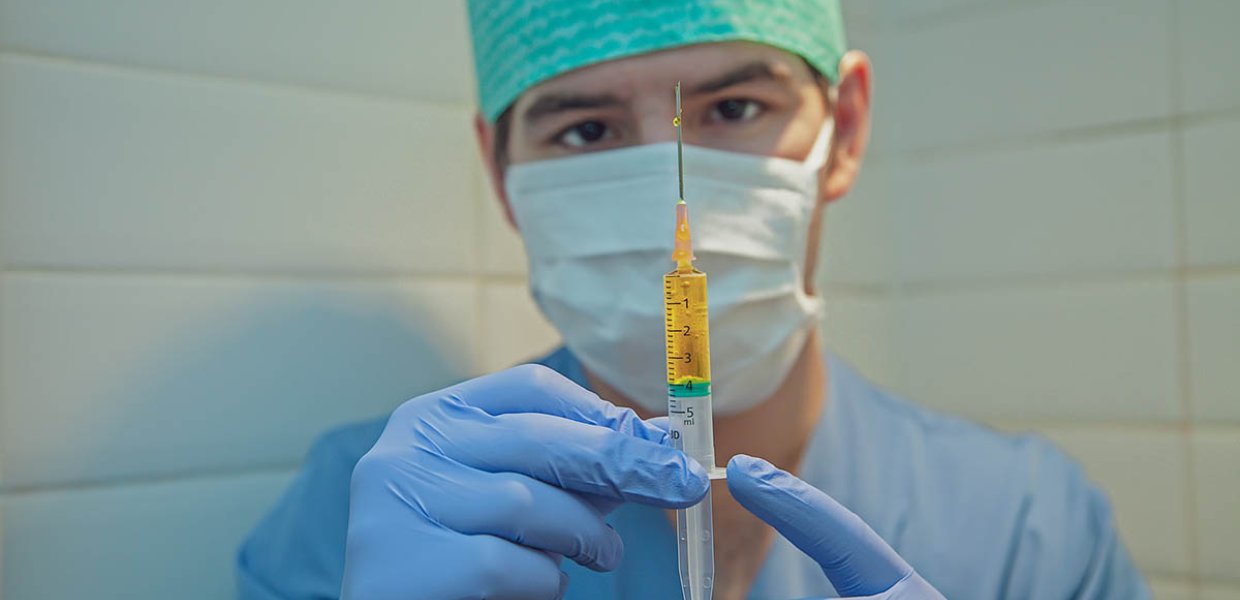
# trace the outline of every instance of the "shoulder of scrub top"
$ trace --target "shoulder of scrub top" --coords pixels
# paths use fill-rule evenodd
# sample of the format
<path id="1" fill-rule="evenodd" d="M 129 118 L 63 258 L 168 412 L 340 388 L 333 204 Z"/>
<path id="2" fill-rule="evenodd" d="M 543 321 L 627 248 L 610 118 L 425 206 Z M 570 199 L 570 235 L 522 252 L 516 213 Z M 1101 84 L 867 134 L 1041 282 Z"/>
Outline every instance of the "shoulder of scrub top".
<path id="1" fill-rule="evenodd" d="M 831 432 L 840 438 L 829 446 L 840 457 L 832 466 L 832 477 L 869 484 L 840 486 L 845 499 L 837 498 L 854 509 L 948 597 L 970 597 L 970 590 L 989 588 L 1001 596 L 1066 597 L 1081 589 L 1133 590 L 1135 599 L 1149 595 L 1117 533 L 1107 495 L 1091 481 L 1077 461 L 1039 433 L 1005 433 L 980 423 L 934 410 L 879 388 L 833 355 L 829 369 L 838 403 Z M 1006 578 L 986 582 L 983 575 Z M 957 590 L 952 581 L 968 582 Z"/>

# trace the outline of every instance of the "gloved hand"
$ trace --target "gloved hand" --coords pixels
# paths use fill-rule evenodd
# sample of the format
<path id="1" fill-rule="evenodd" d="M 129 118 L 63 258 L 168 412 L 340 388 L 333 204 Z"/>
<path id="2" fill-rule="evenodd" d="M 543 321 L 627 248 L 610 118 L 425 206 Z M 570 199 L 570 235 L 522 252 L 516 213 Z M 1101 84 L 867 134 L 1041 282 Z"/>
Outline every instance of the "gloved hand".
<path id="1" fill-rule="evenodd" d="M 639 419 L 632 411 L 615 407 L 544 366 L 522 365 L 409 400 L 394 411 L 375 446 L 359 461 L 353 473 L 342 596 L 362 600 L 475 598 L 544 600 L 561 596 L 567 579 L 558 567 L 562 556 L 599 571 L 615 569 L 623 555 L 621 538 L 604 520 L 605 514 L 626 500 L 675 509 L 699 502 L 710 486 L 706 472 L 695 462 L 663 443 L 666 432 Z"/>
<path id="2" fill-rule="evenodd" d="M 943 596 L 919 575 L 860 518 L 826 494 L 764 460 L 744 455 L 737 455 L 730 460 L 727 469 L 727 482 L 731 494 L 741 505 L 767 523 L 819 564 L 837 592 L 849 598 L 863 597 L 881 600 L 942 600 Z"/>

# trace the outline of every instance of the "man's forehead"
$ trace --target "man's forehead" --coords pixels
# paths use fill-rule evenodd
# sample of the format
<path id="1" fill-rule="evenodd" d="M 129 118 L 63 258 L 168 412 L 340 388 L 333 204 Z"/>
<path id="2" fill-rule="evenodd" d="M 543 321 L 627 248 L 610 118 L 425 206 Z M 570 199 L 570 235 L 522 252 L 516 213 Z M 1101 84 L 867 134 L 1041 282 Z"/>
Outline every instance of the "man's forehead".
<path id="1" fill-rule="evenodd" d="M 616 102 L 627 102 L 640 95 L 650 93 L 666 93 L 676 81 L 681 81 L 684 89 L 691 91 L 722 84 L 731 77 L 781 79 L 792 80 L 810 76 L 809 67 L 795 54 L 767 45 L 748 42 L 719 42 L 680 47 L 602 62 L 568 72 L 533 87 L 520 96 L 514 106 L 517 112 L 525 112 L 533 105 L 548 98 L 579 96 L 605 95 Z"/>

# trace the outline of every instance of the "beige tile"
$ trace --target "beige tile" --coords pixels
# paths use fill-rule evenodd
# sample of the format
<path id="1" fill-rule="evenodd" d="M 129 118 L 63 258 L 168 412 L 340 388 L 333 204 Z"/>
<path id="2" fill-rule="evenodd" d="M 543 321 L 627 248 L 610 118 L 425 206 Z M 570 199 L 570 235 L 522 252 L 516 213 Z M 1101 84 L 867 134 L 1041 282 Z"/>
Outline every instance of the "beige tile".
<path id="1" fill-rule="evenodd" d="M 475 178 L 470 167 L 473 155 L 466 111 L 395 101 L 378 101 L 200 79 L 191 79 L 1 55 L 0 66 L 0 195 L 5 201 L 0 227 L 0 247 L 10 266 L 103 269 L 318 272 L 457 272 L 475 265 Z"/>
<path id="2" fill-rule="evenodd" d="M 1146 575 L 1190 576 L 1188 521 L 1183 473 L 1187 467 L 1183 434 L 1172 431 L 1128 431 L 1116 428 L 1073 428 L 1043 428 L 1043 433 L 1083 464 L 1089 477 L 1109 495 L 1122 538 L 1137 564 Z"/>
<path id="3" fill-rule="evenodd" d="M 907 281 L 922 281 L 1059 274 L 1109 273 L 1172 268 L 1175 262 L 1173 197 L 1169 133 L 1125 135 L 1100 141 L 1047 145 L 1009 151 L 980 153 L 892 168 L 891 212 L 896 222 L 890 241 L 898 247 L 900 275 Z"/>
<path id="4" fill-rule="evenodd" d="M 851 46 L 851 32 L 854 27 L 860 27 L 869 28 L 873 26 L 873 7 L 875 3 L 871 0 L 842 0 L 841 5 L 841 10 L 845 23 L 846 31 L 849 35 L 849 40 Z"/>
<path id="5" fill-rule="evenodd" d="M 1023 0 L 919 0 L 915 3 L 904 0 L 860 0 L 871 5 L 869 10 L 881 26 L 890 26 L 911 27 L 930 19 L 956 19 L 967 18 L 971 12 L 983 8 L 994 10 L 997 7 L 1009 8 Z"/>
<path id="6" fill-rule="evenodd" d="M 1211 121 L 1186 130 L 1184 134 L 1184 196 L 1188 259 L 1191 266 L 1240 265 L 1240 237 L 1237 233 L 1237 225 L 1240 221 L 1240 202 L 1236 201 L 1234 178 L 1236 159 L 1240 154 L 1240 118 L 1223 121 Z"/>
<path id="7" fill-rule="evenodd" d="M 1226 583 L 1240 588 L 1240 499 L 1240 433 L 1207 433 L 1199 432 L 1194 435 L 1196 490 L 1196 504 L 1198 551 L 1201 577 Z"/>
<path id="8" fill-rule="evenodd" d="M 824 295 L 827 307 L 824 322 L 824 339 L 827 347 L 876 383 L 885 386 L 895 385 L 898 375 L 896 359 L 891 346 L 892 301 L 884 294 L 874 294 L 827 291 Z"/>
<path id="9" fill-rule="evenodd" d="M 1194 600 L 1197 598 L 1194 587 L 1190 580 L 1184 579 L 1168 579 L 1155 577 L 1149 579 L 1149 585 L 1154 600 Z"/>
<path id="10" fill-rule="evenodd" d="M 944 410 L 986 420 L 1095 421 L 1164 421 L 1180 418 L 1172 283 L 1168 282 L 1099 283 L 1064 286 L 1019 286 L 997 289 L 970 289 L 913 295 L 900 303 L 894 338 L 905 375 L 900 388 L 911 397 Z"/>
<path id="11" fill-rule="evenodd" d="M 882 164 L 873 164 L 863 168 L 855 187 L 849 194 L 827 207 L 824 216 L 822 236 L 819 243 L 818 279 L 828 285 L 838 284 L 853 285 L 883 285 L 893 282 L 891 218 L 888 211 L 891 203 L 886 186 L 888 171 Z"/>
<path id="12" fill-rule="evenodd" d="M 892 149 L 935 149 L 973 141 L 1003 139 L 1162 116 L 1170 111 L 1170 43 L 1166 0 L 1099 0 L 1091 2 L 1028 2 L 1009 10 L 968 13 L 911 30 L 894 31 L 883 37 L 885 63 L 876 63 L 875 118 L 894 120 L 895 125 L 879 130 Z"/>
<path id="13" fill-rule="evenodd" d="M 870 0 L 845 0 L 841 3 L 842 15 L 844 20 L 847 45 L 848 49 L 856 49 L 867 50 L 875 44 L 875 38 L 879 24 L 873 10 L 874 3 Z"/>
<path id="14" fill-rule="evenodd" d="M 464 2 L 405 2 L 388 0 L 361 5 L 323 0 L 281 0 L 256 3 L 243 0 L 223 0 L 207 3 L 173 3 L 151 0 L 104 4 L 85 0 L 9 0 L 0 7 L 0 44 L 7 49 L 179 71 L 246 78 L 454 102 L 472 101 L 473 72 Z"/>
<path id="15" fill-rule="evenodd" d="M 0 498 L 6 523 L 3 541 L 5 571 L 0 594 L 7 600 L 40 600 L 54 598 L 142 598 L 215 599 L 235 596 L 233 573 L 235 552 L 249 530 L 271 506 L 290 479 L 286 472 L 144 484 L 8 494 Z"/>
<path id="16" fill-rule="evenodd" d="M 485 338 L 480 349 L 481 369 L 486 372 L 499 370 L 538 358 L 560 343 L 558 332 L 543 317 L 530 297 L 526 285 L 518 283 L 491 282 L 483 285 L 481 314 L 482 332 Z"/>
<path id="17" fill-rule="evenodd" d="M 1192 392 L 1194 417 L 1201 422 L 1240 422 L 1240 347 L 1240 276 L 1190 281 L 1188 285 L 1189 347 L 1189 372 Z"/>
<path id="18" fill-rule="evenodd" d="M 494 275 L 508 275 L 525 276 L 528 269 L 527 258 L 521 238 L 514 226 L 508 221 L 501 203 L 496 198 L 489 180 L 483 177 L 479 184 L 480 217 L 482 222 L 480 229 L 480 251 L 482 258 L 482 268 L 484 273 Z"/>
<path id="19" fill-rule="evenodd" d="M 1189 111 L 1209 110 L 1240 106 L 1240 74 L 1237 70 L 1237 59 L 1240 55 L 1240 38 L 1236 34 L 1235 26 L 1240 20 L 1240 4 L 1231 0 L 1173 0 L 1178 14 L 1179 65 L 1185 109 Z"/>
<path id="20" fill-rule="evenodd" d="M 1199 600 L 1240 600 L 1240 586 L 1236 586 L 1208 583 L 1201 586 L 1198 597 Z"/>
<path id="21" fill-rule="evenodd" d="M 383 416 L 406 398 L 454 382 L 466 374 L 475 333 L 474 284 L 389 281 L 315 281 L 80 275 L 4 275 L 0 309 L 0 398 L 0 465 L 5 485 L 23 486 L 109 480 L 289 463 L 300 459 L 311 440 L 325 429 L 349 421 Z"/>

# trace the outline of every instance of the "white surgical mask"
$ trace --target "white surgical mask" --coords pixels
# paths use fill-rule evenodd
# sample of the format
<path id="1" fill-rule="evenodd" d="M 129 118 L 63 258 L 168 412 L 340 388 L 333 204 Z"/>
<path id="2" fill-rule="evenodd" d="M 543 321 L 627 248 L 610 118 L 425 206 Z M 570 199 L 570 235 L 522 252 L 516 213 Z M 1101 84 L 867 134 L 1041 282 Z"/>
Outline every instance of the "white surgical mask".
<path id="1" fill-rule="evenodd" d="M 592 373 L 652 413 L 665 411 L 667 398 L 663 320 L 662 275 L 673 269 L 674 209 L 677 198 L 676 143 L 659 143 L 511 166 L 506 175 L 506 191 L 529 257 L 531 293 L 543 313 L 560 331 L 568 347 Z M 821 299 L 804 293 L 806 239 L 818 192 L 818 173 L 826 162 L 832 127 L 828 120 L 804 162 L 688 146 L 684 148 L 685 195 L 690 213 L 697 267 L 708 275 L 713 405 L 719 414 L 735 413 L 756 405 L 774 393 L 791 368 L 823 312 Z"/>

